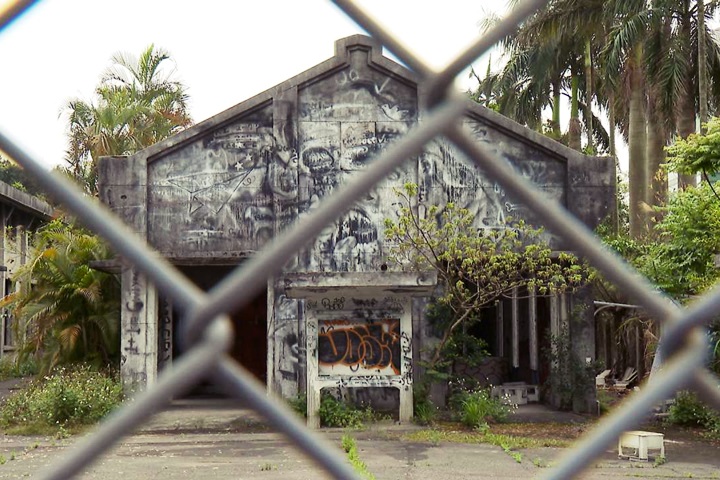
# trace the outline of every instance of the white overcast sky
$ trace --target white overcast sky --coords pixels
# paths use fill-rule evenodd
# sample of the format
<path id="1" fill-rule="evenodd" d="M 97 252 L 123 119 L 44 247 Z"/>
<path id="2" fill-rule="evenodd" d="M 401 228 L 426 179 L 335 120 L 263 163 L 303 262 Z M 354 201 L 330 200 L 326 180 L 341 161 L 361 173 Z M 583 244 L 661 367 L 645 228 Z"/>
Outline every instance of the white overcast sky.
<path id="1" fill-rule="evenodd" d="M 362 31 L 327 0 L 206 0 L 200 3 L 171 0 L 42 0 L 0 34 L 0 128 L 48 168 L 62 163 L 66 146 L 65 119 L 59 115 L 69 99 L 78 98 L 89 101 L 102 73 L 110 64 L 110 57 L 118 51 L 138 55 L 150 43 L 169 51 L 176 65 L 176 78 L 187 86 L 190 97 L 190 111 L 195 123 L 204 120 L 333 56 L 335 40 Z M 440 68 L 480 35 L 478 24 L 488 12 L 505 12 L 505 0 L 358 0 L 360 4 L 432 66 Z"/>

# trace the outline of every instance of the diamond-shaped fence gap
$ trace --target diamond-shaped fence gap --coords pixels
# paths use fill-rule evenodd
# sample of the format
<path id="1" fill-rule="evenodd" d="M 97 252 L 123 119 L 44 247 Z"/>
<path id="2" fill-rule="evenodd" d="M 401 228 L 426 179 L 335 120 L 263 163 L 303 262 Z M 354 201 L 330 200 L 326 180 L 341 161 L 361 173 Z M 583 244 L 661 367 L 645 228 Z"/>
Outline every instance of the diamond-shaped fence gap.
<path id="1" fill-rule="evenodd" d="M 188 332 L 192 337 L 199 332 L 207 319 L 226 311 L 232 311 L 244 305 L 264 285 L 269 276 L 279 271 L 290 259 L 293 254 L 310 240 L 316 237 L 324 227 L 336 219 L 371 188 L 393 171 L 402 163 L 420 152 L 425 144 L 437 135 L 450 128 L 458 121 L 464 109 L 465 102 L 459 101 L 445 103 L 434 110 L 420 123 L 408 132 L 403 140 L 391 145 L 366 169 L 356 173 L 350 181 L 328 196 L 322 204 L 265 247 L 263 251 L 237 268 L 214 288 L 209 292 L 210 298 L 194 312 L 188 323 Z"/>
<path id="2" fill-rule="evenodd" d="M 139 239 L 116 215 L 105 206 L 88 197 L 66 178 L 59 174 L 48 171 L 38 162 L 34 160 L 0 131 L 0 149 L 6 153 L 26 169 L 47 192 L 50 197 L 57 199 L 87 227 L 108 241 L 125 261 L 135 265 L 142 265 L 143 271 L 161 291 L 172 298 L 180 308 L 189 309 L 201 302 L 204 295 L 202 291 L 157 253 L 150 249 L 144 241 Z"/>
<path id="3" fill-rule="evenodd" d="M 684 351 L 666 365 L 658 375 L 657 381 L 653 383 L 652 387 L 647 387 L 629 397 L 620 409 L 614 411 L 605 418 L 592 430 L 585 435 L 570 449 L 564 453 L 559 460 L 557 466 L 541 477 L 545 479 L 561 479 L 572 478 L 592 465 L 591 461 L 604 453 L 605 449 L 618 439 L 621 433 L 642 422 L 648 415 L 654 406 L 673 395 L 677 391 L 689 385 L 692 380 L 693 373 L 703 366 L 704 353 L 696 349 Z"/>
<path id="4" fill-rule="evenodd" d="M 214 369 L 231 344 L 232 325 L 227 317 L 221 317 L 206 330 L 206 338 L 199 342 L 182 357 L 175 362 L 159 378 L 157 384 L 137 396 L 103 421 L 98 431 L 74 445 L 62 459 L 52 464 L 40 474 L 40 478 L 51 480 L 70 478 L 95 461 L 109 448 L 125 435 L 129 434 L 145 420 L 166 406 L 173 397 L 182 395 L 208 377 L 208 373 Z"/>
<path id="5" fill-rule="evenodd" d="M 566 239 L 585 258 L 615 284 L 625 289 L 629 297 L 644 307 L 656 318 L 665 319 L 677 314 L 677 307 L 665 297 L 654 290 L 651 285 L 621 259 L 612 253 L 598 241 L 596 236 L 583 224 L 576 219 L 558 204 L 550 201 L 536 188 L 520 176 L 516 172 L 507 162 L 486 151 L 484 147 L 476 142 L 462 129 L 456 128 L 446 135 L 488 174 L 497 181 L 518 200 L 523 203 L 543 220 L 550 230 Z"/>
<path id="6" fill-rule="evenodd" d="M 401 43 L 389 32 L 384 29 L 374 18 L 359 7 L 356 3 L 351 0 L 332 0 L 349 17 L 369 34 L 376 39 L 390 52 L 394 55 L 409 68 L 419 75 L 421 78 L 425 78 L 432 74 L 432 70 L 419 58 L 410 50 Z"/>

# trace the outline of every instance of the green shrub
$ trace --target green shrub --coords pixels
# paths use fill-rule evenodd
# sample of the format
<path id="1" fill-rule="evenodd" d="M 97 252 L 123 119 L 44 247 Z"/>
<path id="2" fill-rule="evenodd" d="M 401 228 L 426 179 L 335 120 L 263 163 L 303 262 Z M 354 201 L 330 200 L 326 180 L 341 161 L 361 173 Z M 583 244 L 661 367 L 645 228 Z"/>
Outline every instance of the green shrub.
<path id="1" fill-rule="evenodd" d="M 370 407 L 362 409 L 356 407 L 338 400 L 329 393 L 323 393 L 321 396 L 321 402 L 319 410 L 319 415 L 322 426 L 331 427 L 354 428 L 361 428 L 365 422 L 372 421 L 377 417 Z"/>
<path id="2" fill-rule="evenodd" d="M 295 397 L 286 399 L 291 409 L 299 415 L 304 418 L 307 416 L 307 397 L 305 393 L 299 392 Z"/>
<path id="3" fill-rule="evenodd" d="M 430 399 L 426 399 L 426 400 L 418 402 L 414 406 L 414 417 L 416 422 L 421 425 L 428 425 L 432 424 L 436 417 L 437 413 L 437 408 Z"/>
<path id="4" fill-rule="evenodd" d="M 424 382 L 416 383 L 413 393 L 413 402 L 414 418 L 415 422 L 421 425 L 430 425 L 435 419 L 438 412 L 437 408 L 429 397 L 429 388 L 428 384 Z"/>
<path id="5" fill-rule="evenodd" d="M 543 356 L 550 366 L 550 375 L 544 387 L 549 389 L 553 396 L 557 397 L 559 410 L 573 410 L 576 401 L 583 401 L 595 392 L 595 377 L 603 368 L 601 362 L 594 361 L 589 364 L 579 357 L 573 349 L 568 326 L 563 326 L 557 335 L 550 335 L 550 344 L 543 352 Z M 577 309 L 573 314 L 573 321 L 577 321 L 583 310 Z"/>
<path id="6" fill-rule="evenodd" d="M 670 407 L 668 421 L 673 424 L 685 426 L 696 426 L 703 427 L 706 431 L 707 436 L 714 438 L 720 438 L 720 413 L 710 408 L 700 401 L 694 393 L 686 391 L 680 391 L 676 397 L 674 404 Z"/>
<path id="7" fill-rule="evenodd" d="M 0 425 L 4 427 L 25 427 L 32 431 L 42 431 L 42 427 L 56 428 L 60 426 L 73 427 L 95 423 L 112 411 L 122 400 L 122 387 L 115 375 L 110 375 L 91 370 L 87 367 L 60 368 L 52 374 L 33 381 L 28 387 L 9 396 L 0 410 Z"/>
<path id="8" fill-rule="evenodd" d="M 501 399 L 491 397 L 489 389 L 479 389 L 471 391 L 459 391 L 452 396 L 449 403 L 450 407 L 460 422 L 469 427 L 479 429 L 485 429 L 492 422 L 501 422 L 506 421 L 509 415 L 517 406 L 503 403 Z"/>
<path id="9" fill-rule="evenodd" d="M 22 360 L 16 359 L 11 356 L 3 356 L 0 360 L 0 380 L 5 380 L 13 378 L 21 378 L 36 375 L 39 370 L 34 358 L 23 358 Z"/>

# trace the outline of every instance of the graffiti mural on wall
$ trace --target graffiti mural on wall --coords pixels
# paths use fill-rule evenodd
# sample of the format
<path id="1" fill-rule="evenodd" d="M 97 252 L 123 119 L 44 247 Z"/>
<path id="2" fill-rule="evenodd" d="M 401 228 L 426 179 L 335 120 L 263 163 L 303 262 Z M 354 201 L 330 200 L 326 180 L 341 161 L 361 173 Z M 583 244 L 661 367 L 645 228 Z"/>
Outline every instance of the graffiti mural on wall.
<path id="1" fill-rule="evenodd" d="M 426 206 L 435 205 L 442 206 L 450 202 L 469 210 L 474 219 L 474 226 L 479 229 L 491 229 L 504 227 L 508 221 L 523 219 L 532 222 L 532 213 L 527 207 L 514 201 L 497 182 L 488 179 L 487 175 L 468 162 L 452 143 L 440 139 L 432 142 L 426 146 L 419 160 L 419 184 L 420 200 Z M 567 189 L 567 165 L 541 152 L 524 145 L 511 142 L 506 136 L 495 131 L 489 133 L 479 124 L 470 121 L 470 127 L 480 143 L 485 143 L 501 157 L 510 162 L 520 175 L 540 188 L 550 200 L 564 203 L 564 194 Z M 554 236 L 545 232 L 546 239 L 552 243 Z M 442 207 L 437 214 L 439 219 L 443 212 Z"/>
<path id="2" fill-rule="evenodd" d="M 290 199 L 294 202 L 297 196 L 297 155 L 290 144 L 294 139 L 287 139 L 274 135 L 272 113 L 267 108 L 214 132 L 207 137 L 150 165 L 149 172 L 151 216 L 153 220 L 149 234 L 158 247 L 174 251 L 200 248 L 212 251 L 231 250 L 255 250 L 275 235 L 275 203 Z"/>
<path id="3" fill-rule="evenodd" d="M 406 133 L 416 118 L 416 89 L 390 78 L 378 71 L 368 68 L 362 52 L 357 52 L 353 68 L 338 72 L 333 76 L 309 86 L 299 94 L 299 118 L 298 127 L 300 150 L 300 212 L 306 212 L 316 208 L 322 198 L 328 195 L 357 171 L 362 169 L 389 145 Z M 306 255 L 302 266 L 322 271 L 361 271 L 380 267 L 382 254 L 382 226 L 387 214 L 388 199 L 393 197 L 392 189 L 408 181 L 415 181 L 414 166 L 407 163 L 404 167 L 364 196 L 346 215 L 323 231 L 311 252 Z"/>
<path id="4" fill-rule="evenodd" d="M 401 346 L 400 323 L 398 319 L 387 319 L 364 323 L 357 323 L 347 320 L 319 320 L 318 347 L 318 358 L 320 374 L 324 375 L 349 374 L 358 376 L 383 374 L 388 375 L 399 375 L 401 371 Z"/>

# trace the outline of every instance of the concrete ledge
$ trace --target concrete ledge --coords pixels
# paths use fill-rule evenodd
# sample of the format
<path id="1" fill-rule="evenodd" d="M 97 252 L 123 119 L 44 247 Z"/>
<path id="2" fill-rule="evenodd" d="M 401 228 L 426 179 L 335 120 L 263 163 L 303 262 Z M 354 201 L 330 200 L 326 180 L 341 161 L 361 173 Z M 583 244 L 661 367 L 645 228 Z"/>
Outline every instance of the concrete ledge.
<path id="1" fill-rule="evenodd" d="M 285 290 L 288 297 L 303 297 L 308 295 L 341 290 L 362 286 L 395 293 L 406 293 L 412 295 L 422 296 L 429 295 L 435 289 L 437 282 L 437 272 L 412 273 L 396 272 L 341 272 L 337 273 L 321 272 L 306 273 L 289 274 L 284 277 Z"/>

